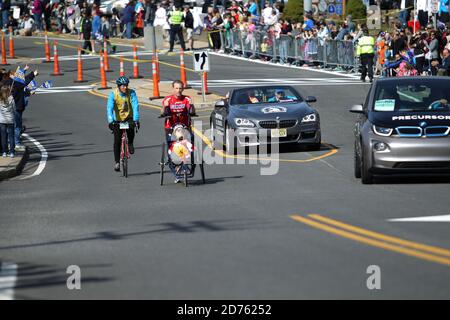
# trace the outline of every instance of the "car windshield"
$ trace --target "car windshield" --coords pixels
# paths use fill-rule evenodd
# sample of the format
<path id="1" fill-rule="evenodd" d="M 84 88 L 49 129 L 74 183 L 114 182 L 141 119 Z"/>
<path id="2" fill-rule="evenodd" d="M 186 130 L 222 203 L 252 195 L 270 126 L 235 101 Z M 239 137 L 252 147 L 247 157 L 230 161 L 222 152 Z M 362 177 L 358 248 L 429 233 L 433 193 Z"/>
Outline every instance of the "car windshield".
<path id="1" fill-rule="evenodd" d="M 253 88 L 239 89 L 234 91 L 231 100 L 231 105 L 250 104 L 257 104 L 278 103 L 301 102 L 304 100 L 301 97 L 294 89 L 287 87 L 265 87 L 261 88 Z"/>
<path id="2" fill-rule="evenodd" d="M 450 81 L 439 79 L 403 79 L 396 81 L 381 81 L 377 83 L 372 110 L 382 112 L 418 112 L 425 111 L 429 112 L 436 111 L 450 111 L 450 89 Z"/>

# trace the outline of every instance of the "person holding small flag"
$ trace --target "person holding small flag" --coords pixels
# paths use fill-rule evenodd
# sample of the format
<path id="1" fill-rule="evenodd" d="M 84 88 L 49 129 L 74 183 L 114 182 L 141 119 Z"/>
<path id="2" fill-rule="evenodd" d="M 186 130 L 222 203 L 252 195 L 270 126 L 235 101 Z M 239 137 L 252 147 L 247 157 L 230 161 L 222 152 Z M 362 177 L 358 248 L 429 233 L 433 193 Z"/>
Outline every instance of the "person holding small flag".
<path id="1" fill-rule="evenodd" d="M 26 75 L 25 76 L 25 72 L 30 68 L 27 64 L 24 69 L 18 67 L 15 73 L 11 74 L 9 79 L 3 82 L 3 84 L 10 86 L 11 93 L 14 99 L 15 105 L 14 120 L 15 130 L 14 128 L 15 136 L 15 151 L 24 151 L 25 148 L 21 142 L 22 124 L 22 118 L 24 110 L 26 105 L 25 100 L 25 89 L 28 84 L 38 75 L 38 69 Z"/>

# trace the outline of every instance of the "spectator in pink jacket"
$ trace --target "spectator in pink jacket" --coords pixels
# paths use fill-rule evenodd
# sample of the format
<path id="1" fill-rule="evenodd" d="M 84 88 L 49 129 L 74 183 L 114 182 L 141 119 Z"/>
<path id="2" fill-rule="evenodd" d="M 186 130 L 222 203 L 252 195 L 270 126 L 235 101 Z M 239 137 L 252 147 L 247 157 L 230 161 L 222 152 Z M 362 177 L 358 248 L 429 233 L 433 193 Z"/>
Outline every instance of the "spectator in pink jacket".
<path id="1" fill-rule="evenodd" d="M 35 23 L 37 30 L 43 30 L 42 22 L 43 6 L 41 1 L 39 0 L 33 0 L 33 7 L 32 11 L 34 18 Z"/>

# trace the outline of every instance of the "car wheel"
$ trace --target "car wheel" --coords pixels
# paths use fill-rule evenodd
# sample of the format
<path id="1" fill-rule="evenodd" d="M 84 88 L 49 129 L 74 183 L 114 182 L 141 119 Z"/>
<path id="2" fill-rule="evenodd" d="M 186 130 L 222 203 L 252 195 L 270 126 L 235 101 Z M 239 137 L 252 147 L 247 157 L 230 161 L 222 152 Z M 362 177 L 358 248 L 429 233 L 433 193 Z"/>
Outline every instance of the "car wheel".
<path id="1" fill-rule="evenodd" d="M 320 151 L 321 147 L 321 135 L 319 132 L 319 135 L 318 142 L 315 143 L 310 145 L 309 149 L 312 151 Z"/>
<path id="2" fill-rule="evenodd" d="M 370 173 L 370 169 L 368 166 L 367 160 L 364 154 L 363 150 L 361 150 L 361 160 L 362 158 L 361 165 L 361 180 L 363 184 L 372 184 L 373 182 L 373 176 L 371 172 Z"/>
<path id="3" fill-rule="evenodd" d="M 355 140 L 354 153 L 354 174 L 355 178 L 360 179 L 361 177 L 361 159 L 359 155 L 358 156 L 357 147 L 357 143 Z"/>
<path id="4" fill-rule="evenodd" d="M 237 140 L 228 124 L 226 124 L 225 129 L 224 135 L 225 139 L 224 147 L 225 151 L 229 154 L 236 154 Z"/>

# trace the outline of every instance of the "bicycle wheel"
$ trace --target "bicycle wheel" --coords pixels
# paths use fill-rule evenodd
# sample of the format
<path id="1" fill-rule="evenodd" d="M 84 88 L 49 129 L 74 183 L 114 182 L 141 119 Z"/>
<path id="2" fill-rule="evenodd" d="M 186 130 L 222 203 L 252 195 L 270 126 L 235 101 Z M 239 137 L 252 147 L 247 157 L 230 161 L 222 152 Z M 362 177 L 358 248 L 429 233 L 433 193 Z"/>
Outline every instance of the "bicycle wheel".
<path id="1" fill-rule="evenodd" d="M 187 172 L 188 171 L 184 170 L 184 186 L 187 187 L 188 187 L 188 177 Z"/>
<path id="2" fill-rule="evenodd" d="M 122 158 L 123 176 L 126 178 L 128 177 L 128 166 L 127 149 L 127 145 L 125 144 L 122 145 L 123 150 L 123 154 L 122 152 L 123 157 Z"/>
<path id="3" fill-rule="evenodd" d="M 128 176 L 128 158 L 126 157 L 125 156 L 122 160 L 123 171 L 123 175 L 126 179 Z"/>

